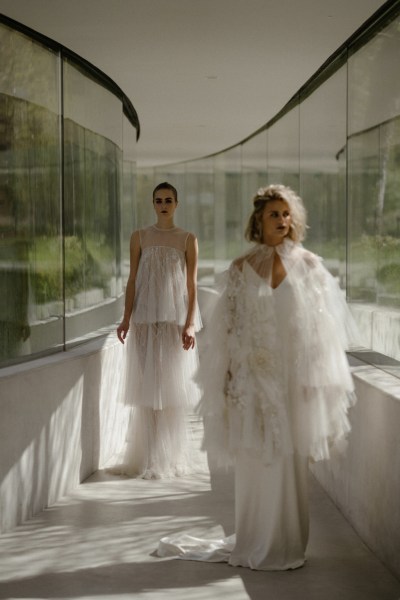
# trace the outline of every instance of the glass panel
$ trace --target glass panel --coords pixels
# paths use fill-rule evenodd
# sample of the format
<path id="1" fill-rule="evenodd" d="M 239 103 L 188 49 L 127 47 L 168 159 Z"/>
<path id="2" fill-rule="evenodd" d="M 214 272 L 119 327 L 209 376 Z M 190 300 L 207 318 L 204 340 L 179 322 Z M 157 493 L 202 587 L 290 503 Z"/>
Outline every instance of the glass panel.
<path id="1" fill-rule="evenodd" d="M 348 126 L 350 135 L 363 131 L 368 128 L 373 127 L 399 115 L 400 80 L 398 76 L 399 62 L 400 20 L 398 16 L 390 25 L 374 36 L 374 38 L 350 57 L 348 62 L 349 74 L 349 122 Z"/>
<path id="2" fill-rule="evenodd" d="M 298 105 L 268 129 L 268 184 L 274 183 L 287 185 L 297 192 L 299 189 L 299 109 Z"/>
<path id="3" fill-rule="evenodd" d="M 364 342 L 366 346 L 400 360 L 400 351 L 397 343 L 393 341 L 400 330 L 400 231 L 400 194 L 399 190 L 400 144 L 400 122 L 398 119 L 349 140 L 349 193 L 350 197 L 349 260 L 349 296 L 351 301 L 359 304 L 355 309 L 359 318 L 363 323 Z M 383 320 L 386 320 L 390 331 L 383 331 Z M 379 332 L 375 327 L 378 321 L 381 323 Z M 398 310 L 389 311 L 387 307 Z"/>
<path id="4" fill-rule="evenodd" d="M 242 145 L 242 194 L 243 216 L 243 236 L 249 218 L 253 208 L 252 200 L 259 188 L 264 187 L 268 184 L 267 166 L 267 131 L 265 131 L 252 138 Z"/>
<path id="5" fill-rule="evenodd" d="M 63 317 L 61 253 L 60 184 L 59 78 L 59 59 L 57 54 L 0 24 L 0 128 L 1 132 L 0 155 L 0 364 L 7 364 L 24 355 L 31 355 L 62 347 L 63 337 Z"/>
<path id="6" fill-rule="evenodd" d="M 122 262 L 121 269 L 123 284 L 126 284 L 129 274 L 130 252 L 130 239 L 132 231 L 136 229 L 138 220 L 137 212 L 136 193 L 136 131 L 125 116 L 123 118 L 123 189 L 121 213 L 121 250 Z"/>
<path id="7" fill-rule="evenodd" d="M 241 194 L 241 147 L 236 147 L 214 158 L 215 186 L 215 219 L 214 223 L 216 268 L 217 272 L 225 269 L 233 259 L 242 253 L 244 246 L 242 201 Z"/>
<path id="8" fill-rule="evenodd" d="M 348 143 L 349 187 L 349 275 L 348 296 L 351 301 L 376 303 L 377 299 L 376 279 L 377 259 L 377 248 L 375 242 L 377 208 L 377 193 L 379 181 L 379 128 L 350 139 Z"/>
<path id="9" fill-rule="evenodd" d="M 307 210 L 309 230 L 304 245 L 324 258 L 326 267 L 338 278 L 342 287 L 346 284 L 346 161 L 346 67 L 343 67 L 300 104 L 300 192 Z"/>
<path id="10" fill-rule="evenodd" d="M 348 129 L 350 134 L 348 145 L 349 217 L 349 293 L 353 309 L 364 337 L 363 341 L 366 347 L 394 359 L 400 360 L 400 194 L 399 190 L 400 154 L 400 81 L 398 77 L 398 47 L 400 40 L 400 19 L 394 21 L 349 59 L 348 67 L 349 75 Z M 394 367 L 384 361 L 377 359 L 380 366 L 393 371 Z"/>
<path id="11" fill-rule="evenodd" d="M 51 50 L 32 40 L 28 37 L 0 23 L 0 39 L 1 43 L 0 64 L 0 84 L 2 93 L 37 105 L 57 114 L 59 110 L 59 69 L 58 54 Z M 47 94 L 48 85 L 49 89 Z"/>
<path id="12" fill-rule="evenodd" d="M 400 117 L 384 125 L 379 128 L 380 154 L 380 175 L 376 211 L 376 232 L 378 244 L 377 282 L 377 300 L 379 305 L 400 308 Z"/>
<path id="13" fill-rule="evenodd" d="M 121 101 L 110 92 L 86 76 L 66 60 L 64 66 L 64 127 L 65 185 L 64 189 L 65 223 L 65 278 L 66 312 L 70 317 L 66 323 L 66 341 L 80 338 L 102 326 L 115 321 L 117 317 L 116 310 L 91 312 L 91 318 L 81 312 L 97 305 L 104 305 L 104 300 L 118 297 L 122 287 L 119 270 L 121 241 L 120 236 L 120 210 L 122 190 L 122 129 L 123 117 Z"/>
<path id="14" fill-rule="evenodd" d="M 156 185 L 155 170 L 152 168 L 140 168 L 137 177 L 137 194 L 136 203 L 137 225 L 138 228 L 143 228 L 154 222 L 154 211 L 152 201 L 152 193 Z"/>
<path id="15" fill-rule="evenodd" d="M 205 285 L 212 284 L 214 279 L 214 181 L 213 164 L 212 159 L 204 159 L 186 163 L 186 174 L 185 179 L 186 199 L 188 210 L 188 217 L 189 229 L 195 233 L 198 239 L 199 249 L 198 282 Z"/>

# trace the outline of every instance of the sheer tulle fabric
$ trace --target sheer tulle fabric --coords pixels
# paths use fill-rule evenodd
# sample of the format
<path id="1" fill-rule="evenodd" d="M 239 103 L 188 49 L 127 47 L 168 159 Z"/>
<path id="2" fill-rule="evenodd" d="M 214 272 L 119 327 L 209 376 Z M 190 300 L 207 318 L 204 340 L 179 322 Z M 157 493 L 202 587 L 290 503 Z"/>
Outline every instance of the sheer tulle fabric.
<path id="1" fill-rule="evenodd" d="M 129 365 L 126 372 L 126 402 L 131 405 L 159 410 L 173 407 L 178 408 L 193 409 L 200 397 L 199 389 L 193 382 L 193 377 L 198 367 L 198 355 L 196 349 L 185 351 L 182 347 L 182 327 L 172 323 L 157 323 L 143 324 L 131 323 L 130 335 L 127 344 L 127 354 L 129 358 Z"/>
<path id="2" fill-rule="evenodd" d="M 169 477 L 182 476 L 190 470 L 189 439 L 186 418 L 186 411 L 182 408 L 165 408 L 161 410 L 154 410 L 140 407 L 133 410 L 131 425 L 129 428 L 125 453 L 123 473 L 129 476 L 140 476 L 146 479 L 155 479 L 163 477 Z"/>
<path id="3" fill-rule="evenodd" d="M 199 410 L 205 419 L 204 448 L 211 452 L 220 464 L 231 464 L 239 450 L 246 449 L 269 465 L 279 456 L 295 452 L 316 460 L 329 458 L 331 448 L 345 438 L 350 429 L 347 413 L 354 401 L 353 384 L 344 349 L 350 337 L 356 335 L 350 314 L 337 284 L 318 258 L 300 246 L 288 240 L 276 248 L 288 274 L 278 289 L 272 290 L 269 281 L 274 249 L 260 245 L 243 258 L 235 262 L 223 279 L 221 292 L 209 328 L 208 350 L 197 374 L 197 380 L 203 389 Z M 280 310 L 282 302 L 289 308 L 285 311 Z"/>
<path id="4" fill-rule="evenodd" d="M 308 533 L 307 467 L 309 458 L 316 460 L 329 458 L 332 448 L 340 445 L 350 429 L 347 413 L 354 400 L 353 385 L 344 349 L 350 337 L 357 334 L 339 287 L 317 257 L 289 240 L 274 249 L 260 245 L 233 264 L 220 283 L 220 296 L 207 329 L 207 343 L 202 350 L 202 362 L 196 377 L 202 389 L 199 410 L 205 421 L 204 449 L 208 451 L 214 464 L 235 464 L 235 536 L 218 540 L 199 539 L 180 534 L 161 540 L 158 551 L 159 556 L 178 556 L 185 559 L 209 561 L 226 561 L 233 565 L 265 570 L 295 569 L 304 564 Z M 270 285 L 274 251 L 278 252 L 288 275 L 275 291 Z"/>
<path id="5" fill-rule="evenodd" d="M 187 412 L 195 406 L 199 399 L 199 390 L 192 378 L 198 366 L 198 356 L 197 349 L 186 351 L 182 348 L 182 331 L 187 317 L 188 303 L 185 250 L 189 233 L 177 228 L 162 231 L 154 226 L 140 231 L 141 255 L 135 285 L 135 299 L 126 346 L 126 359 L 124 400 L 132 409 L 123 463 L 118 470 L 124 474 L 149 478 L 169 477 L 185 473 L 191 468 L 188 453 Z M 202 327 L 199 311 L 196 305 L 195 331 Z"/>
<path id="6" fill-rule="evenodd" d="M 185 246 L 187 242 L 188 233 L 178 228 L 172 230 L 159 230 L 153 226 L 141 231 L 141 241 L 142 251 L 136 281 L 136 290 L 132 318 L 133 323 L 172 323 L 183 326 L 187 316 L 188 298 L 186 282 Z M 199 331 L 202 326 L 199 310 L 196 306 L 195 321 L 195 331 Z"/>

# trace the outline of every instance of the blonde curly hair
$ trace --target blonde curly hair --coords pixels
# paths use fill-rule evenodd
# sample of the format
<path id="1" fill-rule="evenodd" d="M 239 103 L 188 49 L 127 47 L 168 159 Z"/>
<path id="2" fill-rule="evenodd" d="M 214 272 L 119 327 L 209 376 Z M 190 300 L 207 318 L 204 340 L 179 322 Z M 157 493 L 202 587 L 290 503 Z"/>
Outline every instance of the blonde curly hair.
<path id="1" fill-rule="evenodd" d="M 268 202 L 278 200 L 286 201 L 289 205 L 291 217 L 291 224 L 288 237 L 295 242 L 300 242 L 305 238 L 306 228 L 306 212 L 301 198 L 289 187 L 279 184 L 273 184 L 259 189 L 253 199 L 253 211 L 249 219 L 245 232 L 245 237 L 249 242 L 263 243 L 262 234 L 263 230 L 262 225 L 262 219 L 265 207 Z"/>

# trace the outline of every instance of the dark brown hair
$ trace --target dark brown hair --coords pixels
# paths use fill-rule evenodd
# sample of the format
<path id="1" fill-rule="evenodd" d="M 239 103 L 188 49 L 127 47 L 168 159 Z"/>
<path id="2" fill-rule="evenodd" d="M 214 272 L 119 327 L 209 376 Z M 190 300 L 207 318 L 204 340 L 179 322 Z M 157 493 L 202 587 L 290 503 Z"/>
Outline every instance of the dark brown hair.
<path id="1" fill-rule="evenodd" d="M 170 190 L 173 194 L 176 202 L 178 201 L 178 194 L 176 188 L 171 184 L 167 182 L 162 182 L 155 187 L 153 191 L 153 200 L 154 202 L 155 195 L 158 191 L 162 189 L 166 189 Z"/>

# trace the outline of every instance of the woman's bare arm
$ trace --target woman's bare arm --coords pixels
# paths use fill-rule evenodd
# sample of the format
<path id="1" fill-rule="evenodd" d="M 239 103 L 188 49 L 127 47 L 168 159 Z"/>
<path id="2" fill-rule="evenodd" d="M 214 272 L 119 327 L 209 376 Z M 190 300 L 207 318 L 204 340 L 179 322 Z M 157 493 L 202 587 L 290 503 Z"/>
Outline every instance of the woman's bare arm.
<path id="1" fill-rule="evenodd" d="M 130 244 L 130 272 L 126 288 L 125 299 L 125 306 L 123 319 L 117 329 L 118 338 L 123 344 L 125 340 L 129 329 L 130 318 L 133 309 L 133 305 L 135 296 L 135 282 L 141 254 L 139 230 L 132 233 Z"/>
<path id="2" fill-rule="evenodd" d="M 182 334 L 183 349 L 187 350 L 193 348 L 195 344 L 194 322 L 197 300 L 197 272 L 198 250 L 198 245 L 196 237 L 192 234 L 189 234 L 187 243 L 186 254 L 187 285 L 188 297 L 188 310 L 185 324 Z"/>

